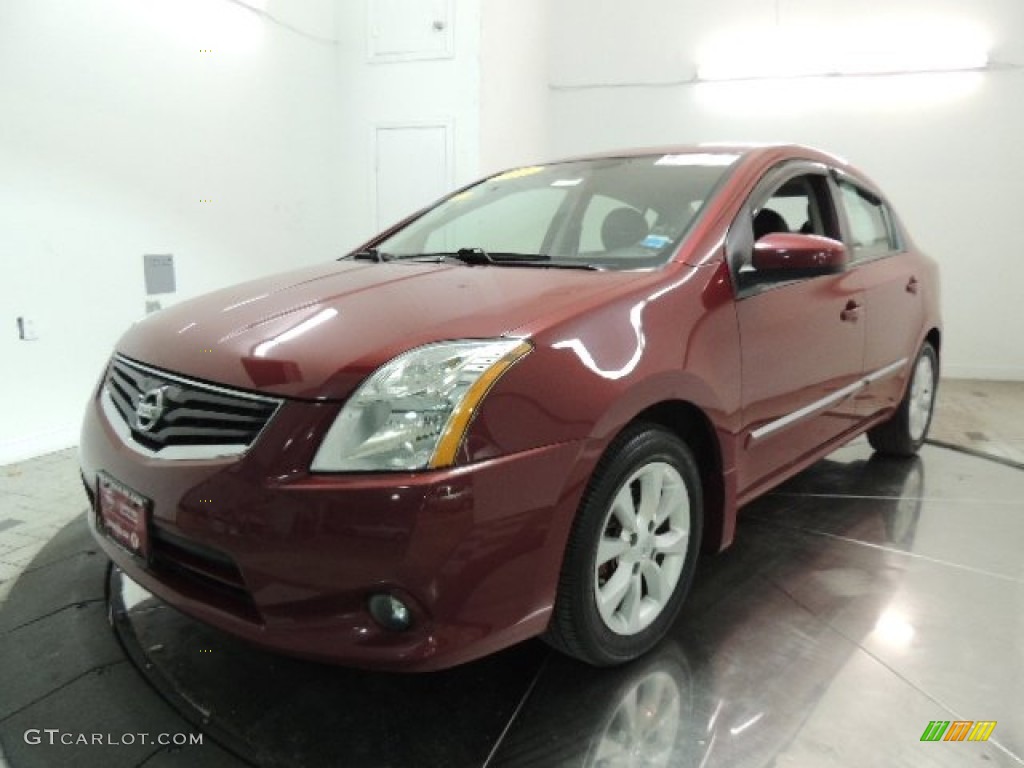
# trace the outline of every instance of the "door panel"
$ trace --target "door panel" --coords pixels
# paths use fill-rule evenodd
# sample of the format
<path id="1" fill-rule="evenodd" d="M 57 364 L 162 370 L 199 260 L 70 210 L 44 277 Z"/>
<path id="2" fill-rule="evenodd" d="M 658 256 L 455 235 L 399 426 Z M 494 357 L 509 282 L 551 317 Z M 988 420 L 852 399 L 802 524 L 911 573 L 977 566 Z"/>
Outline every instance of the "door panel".
<path id="1" fill-rule="evenodd" d="M 882 370 L 902 360 L 907 363 L 890 375 L 877 378 L 859 396 L 861 412 L 866 417 L 899 403 L 910 371 L 910 364 L 916 353 L 917 338 L 923 323 L 924 308 L 921 294 L 923 273 L 912 254 L 899 254 L 863 264 L 858 269 L 864 282 L 865 296 L 865 370 L 870 373 Z"/>
<path id="2" fill-rule="evenodd" d="M 921 293 L 925 267 L 918 256 L 904 251 L 901 237 L 889 207 L 879 196 L 850 179 L 840 176 L 836 182 L 844 216 L 847 246 L 862 277 L 865 293 L 865 369 L 871 384 L 858 395 L 860 413 L 866 418 L 895 405 L 900 401 L 916 350 L 917 339 L 923 323 L 924 309 Z"/>
<path id="3" fill-rule="evenodd" d="M 864 294 L 857 271 L 794 282 L 739 300 L 737 307 L 741 339 L 743 420 L 744 424 L 743 446 L 738 467 L 740 493 L 857 425 L 858 418 L 853 392 L 862 372 L 865 335 Z"/>

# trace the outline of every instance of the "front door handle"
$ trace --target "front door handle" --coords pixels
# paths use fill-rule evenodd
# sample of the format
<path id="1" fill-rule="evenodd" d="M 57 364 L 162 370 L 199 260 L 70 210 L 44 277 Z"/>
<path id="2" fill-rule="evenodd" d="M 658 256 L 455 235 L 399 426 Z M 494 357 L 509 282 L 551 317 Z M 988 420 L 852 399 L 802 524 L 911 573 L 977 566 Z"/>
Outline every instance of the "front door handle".
<path id="1" fill-rule="evenodd" d="M 909 280 L 906 286 L 906 291 L 911 294 L 917 294 L 919 290 L 919 282 L 916 276 L 912 276 Z"/>
<path id="2" fill-rule="evenodd" d="M 841 320 L 844 322 L 857 322 L 859 318 L 862 305 L 855 300 L 850 300 L 840 315 Z"/>

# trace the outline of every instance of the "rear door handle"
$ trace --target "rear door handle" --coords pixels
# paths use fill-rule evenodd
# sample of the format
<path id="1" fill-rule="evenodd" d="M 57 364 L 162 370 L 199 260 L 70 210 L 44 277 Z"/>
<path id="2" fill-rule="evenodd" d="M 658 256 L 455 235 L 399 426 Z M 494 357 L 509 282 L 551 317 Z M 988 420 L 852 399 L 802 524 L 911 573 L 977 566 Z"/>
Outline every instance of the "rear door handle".
<path id="1" fill-rule="evenodd" d="M 855 300 L 850 300 L 840 315 L 841 320 L 844 322 L 857 322 L 859 318 L 862 305 Z"/>
<path id="2" fill-rule="evenodd" d="M 906 286 L 906 292 L 913 294 L 917 294 L 919 290 L 919 283 L 918 279 L 913 275 L 909 280 Z"/>

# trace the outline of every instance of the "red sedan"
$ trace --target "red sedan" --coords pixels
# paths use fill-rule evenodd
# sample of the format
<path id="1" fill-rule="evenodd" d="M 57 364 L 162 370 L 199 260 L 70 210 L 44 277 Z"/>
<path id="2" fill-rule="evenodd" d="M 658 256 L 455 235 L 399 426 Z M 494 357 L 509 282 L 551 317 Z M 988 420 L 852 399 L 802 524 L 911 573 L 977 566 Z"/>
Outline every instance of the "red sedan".
<path id="1" fill-rule="evenodd" d="M 918 251 L 882 193 L 864 175 L 832 156 L 798 146 L 727 147 L 717 145 L 615 153 L 515 169 L 486 178 L 424 209 L 341 260 L 243 284 L 176 305 L 133 326 L 122 338 L 86 410 L 80 456 L 97 538 L 118 567 L 166 602 L 203 621 L 282 652 L 360 666 L 424 671 L 459 664 L 538 634 L 565 652 L 598 666 L 625 662 L 652 648 L 675 620 L 690 585 L 699 551 L 714 552 L 730 545 L 738 507 L 865 431 L 876 450 L 900 456 L 914 454 L 928 433 L 938 375 L 941 331 L 937 266 Z"/>

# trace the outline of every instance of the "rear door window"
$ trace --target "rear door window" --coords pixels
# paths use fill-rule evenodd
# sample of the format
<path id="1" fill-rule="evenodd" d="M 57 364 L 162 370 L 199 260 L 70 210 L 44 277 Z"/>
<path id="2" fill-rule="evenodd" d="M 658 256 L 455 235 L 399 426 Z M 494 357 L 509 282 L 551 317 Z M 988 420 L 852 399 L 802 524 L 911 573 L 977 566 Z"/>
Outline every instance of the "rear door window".
<path id="1" fill-rule="evenodd" d="M 877 196 L 843 178 L 838 184 L 841 198 L 849 228 L 851 254 L 852 260 L 865 260 L 887 255 L 902 248 L 890 209 Z"/>

